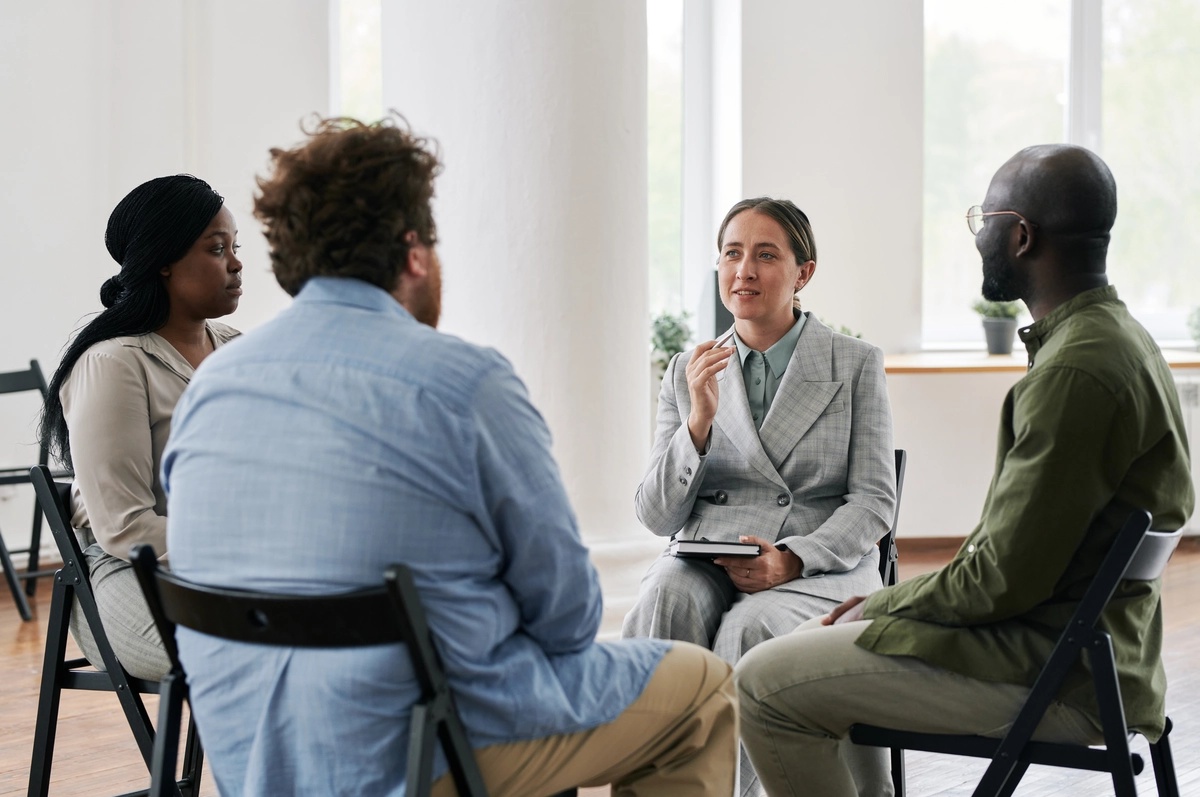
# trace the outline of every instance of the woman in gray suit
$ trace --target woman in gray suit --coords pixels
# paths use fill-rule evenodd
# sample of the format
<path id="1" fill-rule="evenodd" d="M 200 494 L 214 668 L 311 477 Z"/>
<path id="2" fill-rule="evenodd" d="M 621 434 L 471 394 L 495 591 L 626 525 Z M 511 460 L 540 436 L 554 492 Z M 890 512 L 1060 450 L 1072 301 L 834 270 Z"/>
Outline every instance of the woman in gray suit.
<path id="1" fill-rule="evenodd" d="M 656 535 L 684 540 L 737 541 L 759 543 L 762 552 L 755 558 L 682 559 L 665 550 L 645 574 L 637 603 L 624 620 L 623 636 L 685 640 L 708 647 L 732 664 L 757 643 L 790 632 L 806 620 L 826 613 L 848 597 L 880 588 L 877 541 L 887 533 L 896 510 L 892 424 L 881 350 L 860 340 L 833 332 L 812 314 L 801 311 L 797 295 L 816 273 L 816 246 L 807 216 L 790 201 L 762 197 L 738 202 L 725 217 L 718 234 L 718 279 L 721 298 L 736 320 L 730 333 L 673 357 L 662 381 L 655 439 L 649 467 L 634 499 L 638 518 Z M 741 793 L 757 793 L 757 781 L 744 755 Z"/>

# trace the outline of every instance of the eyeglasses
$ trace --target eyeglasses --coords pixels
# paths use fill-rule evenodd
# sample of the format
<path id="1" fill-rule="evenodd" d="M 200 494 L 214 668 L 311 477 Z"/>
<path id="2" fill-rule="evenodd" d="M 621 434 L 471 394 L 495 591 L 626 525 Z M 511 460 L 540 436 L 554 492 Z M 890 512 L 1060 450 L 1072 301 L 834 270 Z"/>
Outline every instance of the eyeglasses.
<path id="1" fill-rule="evenodd" d="M 1020 214 L 1014 211 L 1004 211 L 984 212 L 981 205 L 975 205 L 970 208 L 966 215 L 968 226 L 973 235 L 978 235 L 985 225 L 985 218 L 989 216 L 1000 215 L 1015 215 L 1023 221 L 1035 228 L 1039 225 L 1030 221 Z"/>

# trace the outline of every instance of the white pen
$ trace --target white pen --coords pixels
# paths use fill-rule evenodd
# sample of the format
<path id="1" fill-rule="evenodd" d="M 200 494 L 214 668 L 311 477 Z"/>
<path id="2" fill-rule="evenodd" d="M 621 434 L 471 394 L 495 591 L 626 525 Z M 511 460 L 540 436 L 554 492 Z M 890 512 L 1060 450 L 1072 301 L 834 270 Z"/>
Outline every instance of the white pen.
<path id="1" fill-rule="evenodd" d="M 713 349 L 729 346 L 736 346 L 734 339 L 734 330 L 730 328 L 730 331 L 717 342 L 713 347 Z M 716 382 L 720 382 L 723 380 L 727 367 L 715 375 Z M 732 354 L 729 359 L 732 359 Z M 726 362 L 728 363 L 728 358 Z"/>

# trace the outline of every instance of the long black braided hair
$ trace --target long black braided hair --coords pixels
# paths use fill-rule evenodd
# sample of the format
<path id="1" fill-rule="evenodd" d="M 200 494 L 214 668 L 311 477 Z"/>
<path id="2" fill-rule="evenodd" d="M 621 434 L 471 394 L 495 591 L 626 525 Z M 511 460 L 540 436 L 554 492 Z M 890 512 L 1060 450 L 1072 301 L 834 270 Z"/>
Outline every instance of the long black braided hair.
<path id="1" fill-rule="evenodd" d="M 120 266 L 119 272 L 105 281 L 100 289 L 100 299 L 105 308 L 79 332 L 69 344 L 50 383 L 39 426 L 39 438 L 49 446 L 51 453 L 71 468 L 69 435 L 59 392 L 80 357 L 93 344 L 117 337 L 144 334 L 162 328 L 168 320 L 170 305 L 161 269 L 181 260 L 223 206 L 224 199 L 204 181 L 190 175 L 174 175 L 150 180 L 131 191 L 116 207 L 110 216 L 105 236 L 106 249 Z"/>

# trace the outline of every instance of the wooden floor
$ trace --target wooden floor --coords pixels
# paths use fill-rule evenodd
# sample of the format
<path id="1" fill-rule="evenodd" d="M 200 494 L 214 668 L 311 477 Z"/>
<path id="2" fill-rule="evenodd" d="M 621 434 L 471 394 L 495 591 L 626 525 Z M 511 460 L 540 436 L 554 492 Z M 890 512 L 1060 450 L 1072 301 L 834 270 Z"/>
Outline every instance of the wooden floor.
<path id="1" fill-rule="evenodd" d="M 113 695 L 69 692 L 63 696 L 51 791 L 56 797 L 110 795 L 145 787 L 149 779 Z M 1177 727 L 1172 737 L 1182 795 L 1200 795 L 1200 545 L 1185 543 L 1168 567 L 1164 585 L 1164 612 L 1166 624 L 1165 664 L 1169 681 L 1168 710 Z M 0 796 L 26 793 L 50 583 L 44 579 L 35 604 L 35 621 L 23 624 L 4 591 L 0 609 Z M 970 794 L 983 765 L 970 760 L 908 753 L 908 792 L 915 797 L 953 797 Z M 1032 768 L 1016 793 L 1021 797 L 1044 795 L 1086 795 L 1094 797 L 1113 793 L 1105 776 Z M 902 540 L 902 579 L 936 568 L 949 556 L 947 550 L 905 550 Z M 1148 771 L 1138 778 L 1141 794 L 1154 794 L 1153 777 Z M 217 795 L 211 775 L 207 772 L 203 795 Z M 607 789 L 583 789 L 580 797 L 601 797 Z M 148 706 L 153 715 L 157 699 L 150 696 Z"/>

